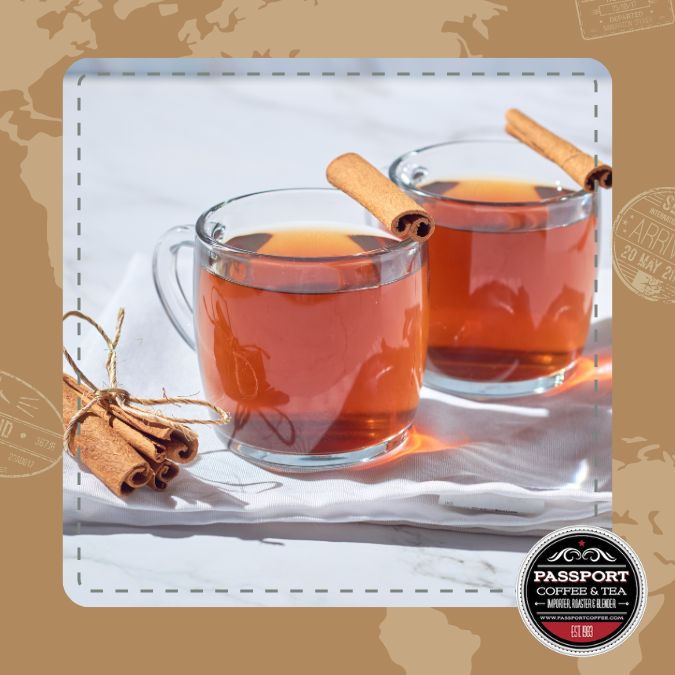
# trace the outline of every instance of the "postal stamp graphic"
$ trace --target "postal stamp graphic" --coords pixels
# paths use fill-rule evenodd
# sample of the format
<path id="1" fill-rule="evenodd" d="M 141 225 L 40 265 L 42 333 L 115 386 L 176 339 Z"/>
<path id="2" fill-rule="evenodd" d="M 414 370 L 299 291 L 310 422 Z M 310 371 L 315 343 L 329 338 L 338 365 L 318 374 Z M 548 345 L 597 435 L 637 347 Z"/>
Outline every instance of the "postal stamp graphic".
<path id="1" fill-rule="evenodd" d="M 7 372 L 0 371 L 0 477 L 20 478 L 37 474 L 54 466 L 61 459 L 62 447 L 61 416 L 52 403 L 40 392 L 27 382 Z M 48 419 L 49 428 L 43 426 Z"/>
<path id="2" fill-rule="evenodd" d="M 668 25 L 675 21 L 672 0 L 576 0 L 577 10 L 582 35 L 583 39 L 594 39 Z"/>
<path id="3" fill-rule="evenodd" d="M 627 203 L 615 219 L 613 237 L 613 258 L 615 270 L 620 278 L 631 291 L 652 302 L 661 301 L 671 303 L 675 301 L 675 188 L 654 188 L 639 195 Z"/>

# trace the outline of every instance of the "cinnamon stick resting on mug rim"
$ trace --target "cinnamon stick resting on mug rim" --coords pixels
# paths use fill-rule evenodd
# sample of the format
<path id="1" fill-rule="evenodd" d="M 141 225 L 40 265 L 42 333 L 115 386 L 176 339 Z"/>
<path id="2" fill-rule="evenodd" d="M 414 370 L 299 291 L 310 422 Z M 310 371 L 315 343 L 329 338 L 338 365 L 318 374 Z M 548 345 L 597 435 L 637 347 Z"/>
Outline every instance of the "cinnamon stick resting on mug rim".
<path id="1" fill-rule="evenodd" d="M 356 153 L 346 153 L 332 160 L 326 170 L 327 179 L 331 184 L 353 198 L 391 231 L 402 239 L 407 237 L 419 241 L 424 241 L 430 237 L 435 227 L 433 218 L 410 197 L 365 159 Z"/>
<path id="2" fill-rule="evenodd" d="M 595 183 L 604 188 L 612 188 L 612 167 L 606 164 L 596 164 L 596 160 L 590 155 L 545 128 L 517 109 L 509 109 L 506 113 L 506 131 L 517 139 L 524 143 L 544 157 L 554 162 L 561 168 L 585 190 L 589 192 L 595 190 Z"/>

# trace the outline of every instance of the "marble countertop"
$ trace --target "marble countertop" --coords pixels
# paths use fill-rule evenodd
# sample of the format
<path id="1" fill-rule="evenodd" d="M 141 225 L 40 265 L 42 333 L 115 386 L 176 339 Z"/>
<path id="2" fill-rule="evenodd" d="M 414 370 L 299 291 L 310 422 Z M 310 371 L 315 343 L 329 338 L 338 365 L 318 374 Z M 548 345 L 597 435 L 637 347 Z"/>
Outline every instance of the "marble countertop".
<path id="1" fill-rule="evenodd" d="M 411 527 L 363 524 L 323 525 L 265 524 L 259 525 L 210 525 L 197 528 L 179 527 L 146 528 L 82 527 L 80 534 L 64 536 L 64 585 L 72 600 L 84 606 L 136 605 L 231 606 L 513 606 L 515 602 L 514 580 L 521 562 L 536 538 L 464 533 Z M 83 566 L 82 551 L 86 551 L 87 564 Z"/>
<path id="2" fill-rule="evenodd" d="M 587 61 L 498 62 L 467 60 L 426 63 L 439 77 L 363 77 L 319 76 L 322 71 L 341 71 L 341 63 L 317 63 L 315 77 L 223 77 L 224 62 L 192 63 L 186 76 L 172 77 L 177 63 L 165 65 L 108 61 L 103 66 L 119 75 L 95 75 L 102 66 L 80 61 L 80 71 L 64 81 L 64 306 L 69 309 L 79 304 L 96 317 L 121 279 L 126 263 L 136 251 L 150 252 L 159 236 L 172 225 L 194 222 L 199 213 L 227 197 L 272 187 L 324 184 L 323 168 L 332 156 L 355 149 L 383 167 L 404 151 L 442 140 L 501 136 L 503 109 L 516 105 L 549 123 L 574 142 L 611 159 L 611 82 L 601 75 L 572 76 L 574 72 L 599 68 Z M 64 586 L 72 599 L 82 605 L 336 605 L 391 606 L 513 605 L 516 571 L 535 538 L 464 533 L 409 527 L 360 524 L 330 525 L 258 525 L 134 528 L 84 525 L 66 530 L 64 541 Z M 611 221 L 610 195 L 603 195 L 601 268 L 612 267 L 608 250 Z M 401 71 L 401 64 L 353 62 L 349 69 Z M 256 70 L 275 70 L 257 59 Z M 599 142 L 593 147 L 594 129 L 599 129 Z M 472 77 L 478 66 L 487 76 Z M 461 76 L 445 76 L 449 70 L 461 72 Z M 507 67 L 513 75 L 497 77 Z M 521 76 L 522 71 L 536 71 L 535 76 Z M 147 75 L 162 68 L 163 76 Z"/>

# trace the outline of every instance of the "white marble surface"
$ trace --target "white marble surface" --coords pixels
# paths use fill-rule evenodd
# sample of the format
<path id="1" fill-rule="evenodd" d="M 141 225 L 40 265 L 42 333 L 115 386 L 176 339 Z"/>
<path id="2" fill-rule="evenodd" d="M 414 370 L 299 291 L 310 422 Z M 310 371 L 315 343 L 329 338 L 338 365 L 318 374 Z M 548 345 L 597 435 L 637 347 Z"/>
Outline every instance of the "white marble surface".
<path id="1" fill-rule="evenodd" d="M 161 69 L 156 62 L 94 65 L 93 70 L 134 71 L 135 76 L 67 76 L 64 86 L 64 306 L 71 309 L 80 297 L 82 309 L 95 315 L 102 309 L 135 251 L 150 251 L 158 237 L 171 225 L 193 222 L 203 209 L 228 197 L 265 188 L 323 184 L 323 167 L 332 156 L 351 148 L 384 166 L 404 151 L 441 140 L 501 135 L 503 109 L 516 105 L 546 121 L 573 141 L 610 159 L 611 87 L 609 79 L 592 75 L 594 64 L 562 60 L 549 62 L 466 60 L 419 64 L 368 62 L 305 64 L 298 60 L 268 69 L 288 71 L 286 76 L 222 76 L 222 70 L 234 71 L 233 61 L 169 64 L 161 77 L 144 74 Z M 81 605 L 511 605 L 517 568 L 533 539 L 373 525 L 277 525 L 121 529 L 87 526 L 67 532 L 64 541 L 64 584 L 69 595 Z M 604 194 L 601 266 L 609 269 L 610 198 Z M 370 71 L 434 72 L 434 77 L 371 77 Z M 242 72 L 267 70 L 268 63 L 258 60 L 242 64 Z M 340 77 L 339 72 L 362 71 L 360 77 Z M 294 75 L 299 69 L 318 74 L 310 77 Z M 170 76 L 175 71 L 193 71 L 185 76 Z M 337 71 L 337 76 L 319 76 L 325 71 Z M 593 144 L 594 130 L 599 129 L 598 144 Z M 488 76 L 508 70 L 511 76 Z M 477 69 L 489 75 L 471 76 Z M 570 76 L 584 70 L 589 76 Z M 534 71 L 534 77 L 519 74 Z"/>
<path id="2" fill-rule="evenodd" d="M 527 551 L 537 538 L 461 533 L 410 527 L 374 525 L 273 525 L 215 525 L 198 528 L 175 527 L 136 531 L 132 528 L 83 527 L 80 534 L 64 537 L 64 585 L 70 598 L 84 606 L 136 605 L 283 606 L 514 606 L 514 577 Z"/>

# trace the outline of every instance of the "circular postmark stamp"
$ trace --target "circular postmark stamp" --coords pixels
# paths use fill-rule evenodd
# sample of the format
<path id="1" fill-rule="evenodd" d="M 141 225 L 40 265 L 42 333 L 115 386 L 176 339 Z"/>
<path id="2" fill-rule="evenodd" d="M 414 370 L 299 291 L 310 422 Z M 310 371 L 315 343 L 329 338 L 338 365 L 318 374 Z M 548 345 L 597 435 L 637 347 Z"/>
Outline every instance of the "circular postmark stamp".
<path id="1" fill-rule="evenodd" d="M 627 203 L 619 213 L 614 223 L 613 240 L 613 259 L 616 272 L 627 287 L 636 294 L 650 301 L 675 302 L 675 187 L 665 187 L 652 189 L 642 193 Z"/>
<path id="2" fill-rule="evenodd" d="M 40 392 L 27 382 L 7 372 L 0 371 L 0 478 L 10 477 L 14 478 L 31 476 L 49 469 L 59 461 L 62 455 L 63 441 L 63 426 L 61 416 L 53 404 Z"/>
<path id="3" fill-rule="evenodd" d="M 521 568 L 518 581 L 518 609 L 527 628 L 542 644 L 559 653 L 576 656 L 590 656 L 609 651 L 624 641 L 638 625 L 644 613 L 647 593 L 646 575 L 639 559 L 631 547 L 619 537 L 608 530 L 592 526 L 563 528 L 551 533 L 538 542 L 529 553 Z"/>

